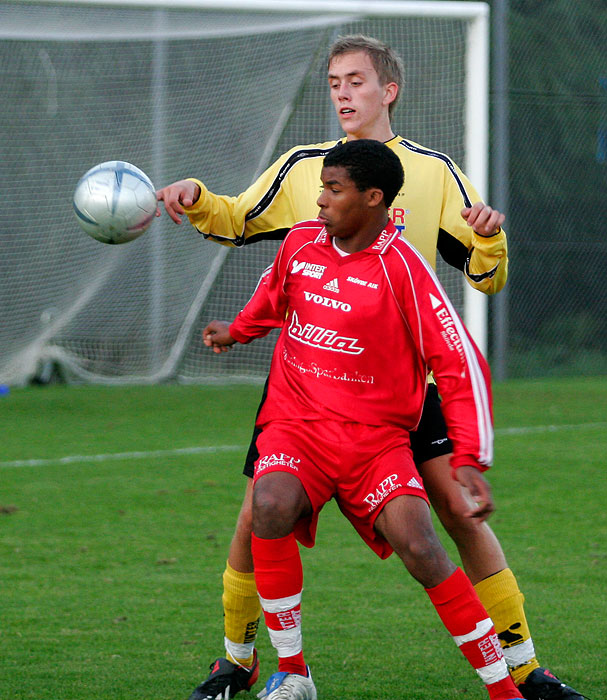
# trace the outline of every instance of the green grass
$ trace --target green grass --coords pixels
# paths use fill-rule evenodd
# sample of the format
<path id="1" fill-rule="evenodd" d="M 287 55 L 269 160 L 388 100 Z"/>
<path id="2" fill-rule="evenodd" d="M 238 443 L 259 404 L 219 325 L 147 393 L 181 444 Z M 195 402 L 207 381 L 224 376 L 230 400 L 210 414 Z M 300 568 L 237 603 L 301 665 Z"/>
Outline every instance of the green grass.
<path id="1" fill-rule="evenodd" d="M 206 675 L 208 663 L 222 651 L 221 576 L 244 486 L 241 468 L 261 388 L 162 385 L 149 387 L 54 386 L 16 390 L 0 398 L 2 434 L 0 461 L 0 699 L 11 700 L 180 700 Z M 607 656 L 607 488 L 605 476 L 607 377 L 591 379 L 509 382 L 495 387 L 496 460 L 489 474 L 498 508 L 492 521 L 527 600 L 526 608 L 540 661 L 595 700 L 607 694 L 604 660 Z M 323 514 L 316 549 L 305 552 L 304 641 L 321 699 L 481 700 L 486 692 L 444 631 L 426 597 L 395 557 L 381 563 L 363 544 L 331 503 Z M 99 461 L 57 460 L 61 457 L 158 451 L 162 454 Z M 263 628 L 259 638 L 263 678 L 274 670 L 274 655 Z M 194 454 L 164 453 L 179 448 L 216 446 L 225 450 Z M 21 467 L 23 460 L 47 460 Z"/>

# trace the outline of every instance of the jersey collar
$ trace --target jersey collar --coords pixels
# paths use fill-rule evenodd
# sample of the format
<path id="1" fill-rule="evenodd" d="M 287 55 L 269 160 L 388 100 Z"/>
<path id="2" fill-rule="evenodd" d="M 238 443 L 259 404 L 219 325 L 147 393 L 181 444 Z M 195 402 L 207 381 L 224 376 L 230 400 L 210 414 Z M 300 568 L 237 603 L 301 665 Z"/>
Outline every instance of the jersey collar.
<path id="1" fill-rule="evenodd" d="M 384 230 L 378 236 L 374 242 L 367 248 L 359 253 L 378 254 L 385 254 L 393 244 L 395 240 L 399 238 L 400 234 L 390 219 Z M 331 239 L 324 226 L 313 242 L 320 245 L 329 246 L 333 245 Z"/>

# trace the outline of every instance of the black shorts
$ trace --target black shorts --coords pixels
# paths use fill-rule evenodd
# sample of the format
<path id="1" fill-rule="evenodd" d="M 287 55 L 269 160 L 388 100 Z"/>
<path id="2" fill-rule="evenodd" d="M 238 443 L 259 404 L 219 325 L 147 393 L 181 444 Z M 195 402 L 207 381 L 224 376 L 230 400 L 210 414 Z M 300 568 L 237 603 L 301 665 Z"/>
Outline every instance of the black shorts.
<path id="1" fill-rule="evenodd" d="M 447 427 L 441 409 L 441 403 L 436 384 L 429 384 L 421 419 L 417 430 L 410 433 L 411 446 L 414 460 L 417 466 L 428 460 L 451 453 L 453 449 L 452 443 L 447 436 Z"/>
<path id="2" fill-rule="evenodd" d="M 429 460 L 452 452 L 452 444 L 447 435 L 447 427 L 441 410 L 438 392 L 435 384 L 429 384 L 427 393 L 419 426 L 417 430 L 410 433 L 411 445 L 414 461 L 417 466 Z M 254 465 L 259 456 L 256 443 L 261 429 L 255 426 L 245 462 L 243 473 L 251 479 L 254 475 Z M 267 381 L 257 413 L 259 413 L 267 395 Z"/>

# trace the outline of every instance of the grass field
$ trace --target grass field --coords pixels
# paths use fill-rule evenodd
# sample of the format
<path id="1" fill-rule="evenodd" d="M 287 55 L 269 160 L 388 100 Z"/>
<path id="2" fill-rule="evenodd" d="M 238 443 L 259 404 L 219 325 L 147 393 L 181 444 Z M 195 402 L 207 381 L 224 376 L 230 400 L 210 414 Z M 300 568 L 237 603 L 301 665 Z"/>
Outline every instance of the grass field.
<path id="1" fill-rule="evenodd" d="M 244 486 L 241 468 L 261 387 L 209 387 L 165 385 L 146 387 L 53 386 L 15 390 L 0 399 L 2 434 L 0 464 L 0 700 L 182 700 L 206 674 L 209 662 L 222 652 L 221 576 Z M 491 518 L 527 600 L 526 608 L 540 661 L 594 700 L 607 697 L 607 481 L 605 477 L 607 377 L 506 383 L 495 387 L 496 459 L 490 478 L 499 511 Z M 485 690 L 444 631 L 426 597 L 395 557 L 381 563 L 360 541 L 332 503 L 322 515 L 316 549 L 305 552 L 304 641 L 321 699 L 481 700 Z M 274 656 L 263 628 L 259 640 L 263 679 L 275 670 Z"/>

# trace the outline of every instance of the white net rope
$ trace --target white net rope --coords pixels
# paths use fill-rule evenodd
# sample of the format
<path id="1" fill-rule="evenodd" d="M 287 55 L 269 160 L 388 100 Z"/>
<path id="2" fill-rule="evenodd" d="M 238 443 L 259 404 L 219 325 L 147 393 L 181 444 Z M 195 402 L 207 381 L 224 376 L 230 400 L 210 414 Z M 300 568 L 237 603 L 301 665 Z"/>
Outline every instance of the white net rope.
<path id="1" fill-rule="evenodd" d="M 338 34 L 367 33 L 386 41 L 404 58 L 407 84 L 394 120 L 396 133 L 451 155 L 460 165 L 465 165 L 464 125 L 466 21 L 453 19 L 389 17 L 357 20 L 354 15 L 292 14 L 48 6 L 31 3 L 0 4 L 0 181 L 3 195 L 0 213 L 0 236 L 3 254 L 0 264 L 0 382 L 21 383 L 31 380 L 45 363 L 58 362 L 70 379 L 100 382 L 149 382 L 173 379 L 188 382 L 265 377 L 275 336 L 217 358 L 201 345 L 200 331 L 211 318 L 231 319 L 247 300 L 261 271 L 273 259 L 278 243 L 263 242 L 232 251 L 204 239 L 187 224 L 177 228 L 164 214 L 143 237 L 123 246 L 106 246 L 91 239 L 78 228 L 71 207 L 72 192 L 79 177 L 96 163 L 114 159 L 125 160 L 144 170 L 158 187 L 187 176 L 198 176 L 213 192 L 234 195 L 245 189 L 257 173 L 294 144 L 318 142 L 341 136 L 327 96 L 325 58 L 328 46 Z M 462 274 L 439 262 L 439 274 L 457 307 L 462 308 Z"/>

